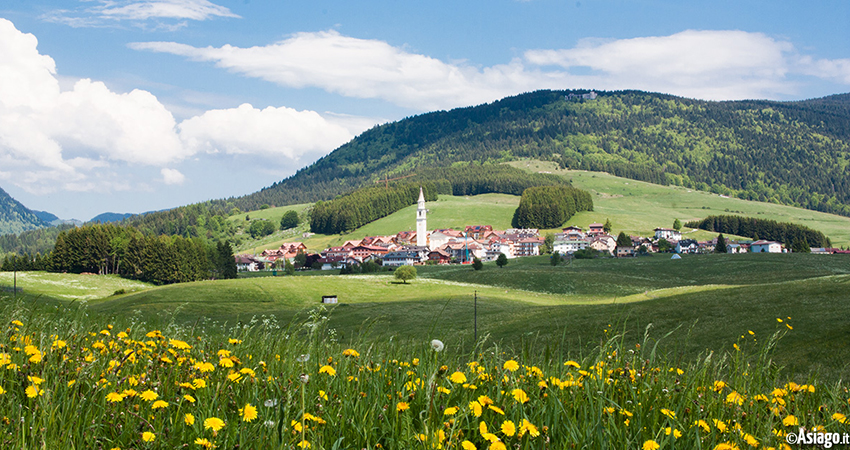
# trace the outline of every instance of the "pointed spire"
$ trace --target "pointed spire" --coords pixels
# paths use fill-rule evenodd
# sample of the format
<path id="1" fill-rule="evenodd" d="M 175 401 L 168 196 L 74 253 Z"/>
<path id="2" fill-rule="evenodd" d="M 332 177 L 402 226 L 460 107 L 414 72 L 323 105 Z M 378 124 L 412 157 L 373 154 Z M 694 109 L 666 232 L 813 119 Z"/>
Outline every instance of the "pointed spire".
<path id="1" fill-rule="evenodd" d="M 422 187 L 420 187 L 420 192 L 418 202 L 425 202 L 424 193 Z"/>

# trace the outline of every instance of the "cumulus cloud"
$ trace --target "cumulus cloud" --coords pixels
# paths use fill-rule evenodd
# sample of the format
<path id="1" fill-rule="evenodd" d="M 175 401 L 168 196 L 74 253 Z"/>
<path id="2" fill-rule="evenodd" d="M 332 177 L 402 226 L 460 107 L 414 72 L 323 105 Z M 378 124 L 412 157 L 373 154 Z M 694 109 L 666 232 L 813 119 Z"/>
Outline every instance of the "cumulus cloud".
<path id="1" fill-rule="evenodd" d="M 294 34 L 287 39 L 267 45 L 244 48 L 229 46 L 200 48 L 174 42 L 150 42 L 129 44 L 131 48 L 180 55 L 196 61 L 206 61 L 233 72 L 293 88 L 316 87 L 349 97 L 382 99 L 394 104 L 422 111 L 481 103 L 525 91 L 548 88 L 644 89 L 703 99 L 775 98 L 793 94 L 797 86 L 789 75 L 810 75 L 850 84 L 850 60 L 813 60 L 799 54 L 791 43 L 762 34 L 740 31 L 703 31 L 689 30 L 667 36 L 614 40 L 583 40 L 575 48 L 530 50 L 508 63 L 486 67 L 449 63 L 424 55 L 412 53 L 382 41 L 353 38 L 331 31 Z"/>
<path id="2" fill-rule="evenodd" d="M 236 108 L 213 110 L 184 121 L 180 125 L 180 135 L 190 149 L 207 153 L 248 154 L 261 155 L 280 160 L 297 161 L 305 154 L 322 155 L 353 138 L 353 134 L 343 126 L 332 123 L 314 111 L 297 111 L 287 107 L 258 109 L 249 104 L 243 104 Z"/>
<path id="3" fill-rule="evenodd" d="M 103 26 L 115 23 L 119 21 L 128 21 L 140 23 L 151 20 L 168 19 L 203 21 L 218 17 L 235 18 L 241 17 L 224 7 L 213 3 L 207 0 L 98 0 L 94 6 L 87 6 L 72 10 L 55 10 L 41 17 L 49 21 L 61 23 L 75 27 L 84 27 Z M 178 23 L 176 27 L 181 27 L 185 23 Z M 89 5 L 90 1 L 86 0 L 85 4 Z"/>
<path id="4" fill-rule="evenodd" d="M 150 92 L 139 90 L 123 93 L 112 92 L 103 82 L 81 79 L 65 90 L 60 89 L 54 61 L 37 51 L 37 40 L 33 35 L 19 32 L 9 20 L 0 19 L 0 169 L 0 179 L 7 180 L 32 193 L 42 194 L 57 190 L 90 191 L 112 191 L 132 188 L 127 176 L 139 167 L 160 168 L 161 182 L 169 185 L 182 184 L 186 177 L 172 166 L 199 153 L 219 153 L 223 155 L 252 154 L 271 165 L 291 168 L 302 157 L 318 157 L 347 141 L 368 124 L 349 118 L 326 118 L 315 112 L 272 107 L 261 110 L 246 104 L 234 109 L 211 110 L 178 124 L 165 106 Z"/>

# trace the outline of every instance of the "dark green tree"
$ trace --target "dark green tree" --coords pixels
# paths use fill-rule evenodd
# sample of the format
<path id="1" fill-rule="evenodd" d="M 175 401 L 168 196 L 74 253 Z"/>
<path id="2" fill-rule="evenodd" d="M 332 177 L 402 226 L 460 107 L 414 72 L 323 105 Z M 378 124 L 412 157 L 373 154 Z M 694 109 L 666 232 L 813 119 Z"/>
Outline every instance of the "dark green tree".
<path id="1" fill-rule="evenodd" d="M 725 238 L 724 237 L 722 233 L 718 235 L 717 240 L 714 251 L 716 253 L 727 253 L 728 251 Z"/>
<path id="2" fill-rule="evenodd" d="M 682 224 L 678 218 L 676 218 L 673 223 L 673 229 L 677 231 L 680 231 L 682 227 Z"/>
<path id="3" fill-rule="evenodd" d="M 295 267 L 300 268 L 305 267 L 307 259 L 307 255 L 303 251 L 299 251 L 294 258 Z M 319 268 L 321 268 L 321 264 L 320 263 Z"/>
<path id="4" fill-rule="evenodd" d="M 808 243 L 805 238 L 795 237 L 792 242 L 791 248 L 792 252 L 797 253 L 810 253 L 811 249 Z"/>
<path id="5" fill-rule="evenodd" d="M 540 248 L 540 254 L 547 254 L 551 253 L 553 248 L 555 235 L 551 233 L 547 233 L 544 237 L 544 241 Z"/>
<path id="6" fill-rule="evenodd" d="M 633 243 L 630 237 L 626 235 L 623 231 L 621 231 L 618 236 L 616 241 L 616 245 L 619 247 L 626 247 L 633 246 Z"/>
<path id="7" fill-rule="evenodd" d="M 658 247 L 658 251 L 664 253 L 669 252 L 673 249 L 672 248 L 671 244 L 666 239 L 662 238 L 657 242 Z"/>
<path id="8" fill-rule="evenodd" d="M 299 220 L 298 213 L 293 210 L 287 210 L 284 214 L 281 220 L 281 229 L 284 230 L 293 228 L 298 226 Z"/>
<path id="9" fill-rule="evenodd" d="M 295 268 L 293 264 L 288 260 L 290 259 L 286 259 L 284 269 L 286 274 L 289 275 L 294 275 L 295 272 Z"/>
<path id="10" fill-rule="evenodd" d="M 611 232 L 612 228 L 612 224 L 609 219 L 606 218 L 606 221 L 604 225 L 603 226 L 603 231 L 607 234 L 609 234 Z"/>
<path id="11" fill-rule="evenodd" d="M 496 260 L 496 265 L 501 268 L 508 264 L 508 260 L 507 256 L 503 253 L 500 253 Z"/>
<path id="12" fill-rule="evenodd" d="M 482 269 L 483 267 L 483 263 L 479 258 L 475 257 L 474 256 L 472 265 L 473 269 L 477 271 Z"/>
<path id="13" fill-rule="evenodd" d="M 557 251 L 553 251 L 550 257 L 550 263 L 552 266 L 556 266 L 560 264 L 561 260 L 561 254 Z"/>

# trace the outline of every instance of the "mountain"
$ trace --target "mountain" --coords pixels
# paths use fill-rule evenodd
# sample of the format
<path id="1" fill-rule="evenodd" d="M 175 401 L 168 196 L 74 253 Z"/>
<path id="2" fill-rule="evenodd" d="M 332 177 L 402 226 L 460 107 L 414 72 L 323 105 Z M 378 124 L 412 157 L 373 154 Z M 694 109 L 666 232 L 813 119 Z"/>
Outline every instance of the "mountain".
<path id="1" fill-rule="evenodd" d="M 32 211 L 13 198 L 0 187 L 0 235 L 13 233 L 17 234 L 23 231 L 44 227 L 49 225 L 44 222 Z"/>
<path id="2" fill-rule="evenodd" d="M 497 163 L 525 157 L 555 161 L 563 168 L 594 170 L 654 183 L 679 185 L 741 198 L 783 204 L 850 216 L 850 181 L 846 175 L 850 160 L 850 93 L 797 102 L 782 102 L 759 100 L 713 102 L 638 91 L 599 92 L 595 99 L 580 98 L 589 91 L 556 91 L 544 90 L 510 97 L 485 105 L 433 112 L 374 127 L 289 178 L 253 194 L 208 203 L 215 208 L 257 209 L 264 204 L 276 206 L 327 199 L 382 178 L 410 174 L 422 167 L 437 167 L 465 163 Z"/>
<path id="3" fill-rule="evenodd" d="M 113 222 L 117 222 L 127 218 L 136 215 L 132 213 L 116 213 L 108 212 L 97 215 L 88 222 L 108 223 Z"/>
<path id="4" fill-rule="evenodd" d="M 61 219 L 57 216 L 49 212 L 43 211 L 31 210 L 42 222 L 49 224 L 55 225 L 56 223 L 61 222 Z"/>

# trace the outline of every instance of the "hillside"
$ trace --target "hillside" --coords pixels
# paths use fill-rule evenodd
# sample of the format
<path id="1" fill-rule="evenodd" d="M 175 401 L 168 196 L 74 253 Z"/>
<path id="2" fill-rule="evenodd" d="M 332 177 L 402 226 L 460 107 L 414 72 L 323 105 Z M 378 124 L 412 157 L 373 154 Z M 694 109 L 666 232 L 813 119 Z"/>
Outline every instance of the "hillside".
<path id="1" fill-rule="evenodd" d="M 23 231 L 35 229 L 47 226 L 35 213 L 10 196 L 7 192 L 0 188 L 0 235 L 13 233 L 16 234 Z"/>
<path id="2" fill-rule="evenodd" d="M 596 100 L 566 100 L 567 91 L 537 91 L 477 106 L 430 113 L 375 127 L 289 178 L 256 193 L 227 200 L 243 210 L 257 209 L 261 204 L 280 205 L 327 199 L 384 176 L 410 172 L 420 167 L 444 166 L 466 161 L 501 162 L 527 157 L 554 161 L 563 168 L 603 171 L 633 179 L 700 189 L 746 199 L 791 205 L 815 210 L 850 215 L 850 183 L 845 175 L 850 159 L 850 94 L 797 102 L 750 101 L 710 102 L 636 91 L 601 92 Z"/>

